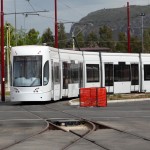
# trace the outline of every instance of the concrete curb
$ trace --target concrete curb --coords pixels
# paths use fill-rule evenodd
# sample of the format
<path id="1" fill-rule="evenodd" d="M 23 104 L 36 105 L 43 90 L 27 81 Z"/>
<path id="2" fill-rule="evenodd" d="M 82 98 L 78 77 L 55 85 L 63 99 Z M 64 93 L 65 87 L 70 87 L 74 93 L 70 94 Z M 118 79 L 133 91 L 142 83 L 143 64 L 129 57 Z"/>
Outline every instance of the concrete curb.
<path id="1" fill-rule="evenodd" d="M 110 103 L 117 103 L 130 102 L 136 102 L 140 101 L 138 102 L 142 101 L 146 101 L 150 100 L 150 98 L 143 98 L 139 99 L 128 99 L 114 100 L 109 100 L 107 101 L 108 105 Z M 74 99 L 69 101 L 69 105 L 75 106 L 79 106 L 80 105 L 79 101 L 76 100 L 78 99 Z"/>
<path id="2" fill-rule="evenodd" d="M 136 102 L 141 101 L 145 101 L 150 100 L 150 98 L 143 98 L 139 99 L 129 99 L 115 100 L 109 100 L 108 103 L 115 103 L 120 102 L 118 103 L 125 102 L 134 102 L 138 101 Z"/>

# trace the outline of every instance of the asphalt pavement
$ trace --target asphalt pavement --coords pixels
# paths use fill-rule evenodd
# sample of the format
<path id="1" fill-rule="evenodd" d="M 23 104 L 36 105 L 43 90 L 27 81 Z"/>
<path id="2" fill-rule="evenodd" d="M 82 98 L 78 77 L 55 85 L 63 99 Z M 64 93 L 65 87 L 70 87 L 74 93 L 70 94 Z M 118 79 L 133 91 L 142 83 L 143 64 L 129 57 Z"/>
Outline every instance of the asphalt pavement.
<path id="1" fill-rule="evenodd" d="M 75 144 L 68 148 L 70 150 L 102 150 L 106 149 L 113 150 L 150 150 L 150 131 L 149 133 L 150 126 L 150 99 L 119 100 L 108 102 L 108 107 L 80 107 L 79 102 L 74 105 L 69 105 L 69 101 L 58 101 L 54 103 L 19 103 L 12 103 L 9 101 L 9 97 L 7 97 L 5 102 L 0 102 L 0 149 L 2 149 L 6 146 L 15 143 L 19 143 L 11 147 L 6 148 L 12 150 L 48 150 L 46 149 L 55 150 L 60 150 L 65 147 L 68 143 L 79 138 L 75 135 L 69 132 L 65 132 L 60 130 L 51 130 L 49 129 L 44 132 L 43 131 L 47 128 L 47 124 L 46 120 L 51 119 L 74 119 L 73 115 L 82 118 L 84 118 L 108 127 L 109 128 L 100 128 L 91 134 L 85 137 L 95 142 L 93 143 L 89 142 L 84 139 L 80 140 L 77 144 Z M 25 138 L 24 142 L 19 142 L 20 140 Z M 72 104 L 77 101 L 71 101 Z M 101 149 L 98 145 L 102 145 Z M 55 109 L 60 110 L 60 112 L 55 110 Z M 38 135 L 33 136 L 34 134 Z M 81 131 L 77 131 L 80 133 Z"/>

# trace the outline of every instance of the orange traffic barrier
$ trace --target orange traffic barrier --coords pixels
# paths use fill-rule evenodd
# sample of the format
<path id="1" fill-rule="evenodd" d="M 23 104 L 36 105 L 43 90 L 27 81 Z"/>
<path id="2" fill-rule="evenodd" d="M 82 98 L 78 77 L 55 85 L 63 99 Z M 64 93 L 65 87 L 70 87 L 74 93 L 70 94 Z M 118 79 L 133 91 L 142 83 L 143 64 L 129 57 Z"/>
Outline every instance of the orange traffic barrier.
<path id="1" fill-rule="evenodd" d="M 102 107 L 106 107 L 107 105 L 107 93 L 106 88 L 98 88 L 97 91 L 97 106 Z"/>
<path id="2" fill-rule="evenodd" d="M 82 107 L 86 107 L 90 106 L 90 90 L 92 89 L 88 88 L 80 88 L 80 106 Z"/>
<path id="3" fill-rule="evenodd" d="M 92 107 L 90 106 L 96 107 L 94 106 L 102 107 L 106 107 L 107 105 L 107 95 L 106 88 L 102 87 L 104 88 L 99 88 L 95 87 L 97 88 L 81 88 L 80 91 L 80 106 L 83 107 Z"/>
<path id="4" fill-rule="evenodd" d="M 90 91 L 90 106 L 91 106 L 95 107 L 97 104 L 97 88 L 91 88 Z"/>

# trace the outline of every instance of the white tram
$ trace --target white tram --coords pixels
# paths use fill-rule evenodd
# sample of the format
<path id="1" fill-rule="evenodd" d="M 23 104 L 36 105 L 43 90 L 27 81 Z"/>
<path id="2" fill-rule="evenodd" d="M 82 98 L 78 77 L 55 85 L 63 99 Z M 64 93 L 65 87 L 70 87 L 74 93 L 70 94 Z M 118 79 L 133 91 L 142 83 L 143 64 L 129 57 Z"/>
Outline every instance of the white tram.
<path id="1" fill-rule="evenodd" d="M 150 54 L 139 54 L 117 53 L 113 53 L 85 52 L 52 48 L 47 46 L 18 46 L 12 48 L 11 53 L 11 101 L 42 101 L 59 100 L 65 97 L 71 98 L 72 97 L 79 97 L 79 87 L 106 87 L 108 93 L 120 93 L 143 92 L 150 92 Z"/>

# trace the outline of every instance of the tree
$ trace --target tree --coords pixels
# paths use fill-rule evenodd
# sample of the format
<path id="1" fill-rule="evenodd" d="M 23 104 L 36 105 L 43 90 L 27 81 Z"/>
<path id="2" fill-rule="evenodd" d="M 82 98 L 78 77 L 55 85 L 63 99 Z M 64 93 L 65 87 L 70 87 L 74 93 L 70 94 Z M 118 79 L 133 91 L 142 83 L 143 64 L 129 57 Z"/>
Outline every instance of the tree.
<path id="1" fill-rule="evenodd" d="M 100 27 L 99 32 L 99 37 L 100 35 L 99 42 L 99 46 L 102 47 L 107 47 L 112 49 L 113 50 L 115 46 L 112 36 L 112 29 L 108 27 L 105 25 L 102 27 Z"/>
<path id="2" fill-rule="evenodd" d="M 26 44 L 29 45 L 39 44 L 40 40 L 41 39 L 37 36 L 39 36 L 39 32 L 37 31 L 33 28 L 32 30 L 31 28 L 27 34 L 26 39 Z"/>
<path id="3" fill-rule="evenodd" d="M 142 46 L 141 47 L 141 42 L 138 37 L 134 36 L 134 38 L 132 35 L 131 40 L 131 52 L 133 53 L 137 53 L 141 52 Z"/>
<path id="4" fill-rule="evenodd" d="M 26 43 L 26 34 L 23 29 L 20 29 L 17 33 L 16 38 L 17 36 L 17 45 L 25 45 Z"/>
<path id="5" fill-rule="evenodd" d="M 93 47 L 97 46 L 97 42 L 98 40 L 97 35 L 93 32 L 92 32 L 88 34 L 86 40 L 86 46 L 89 47 Z"/>
<path id="6" fill-rule="evenodd" d="M 81 48 L 85 46 L 84 42 L 85 43 L 84 41 L 84 37 L 81 31 L 76 37 L 76 41 L 77 41 L 79 47 Z"/>
<path id="7" fill-rule="evenodd" d="M 58 28 L 58 40 L 59 48 L 65 48 L 66 46 L 67 41 L 67 37 L 65 32 L 65 28 L 63 23 L 59 23 Z"/>
<path id="8" fill-rule="evenodd" d="M 150 28 L 146 29 L 148 30 L 144 30 L 144 52 L 148 52 L 149 54 L 150 50 Z"/>
<path id="9" fill-rule="evenodd" d="M 52 34 L 52 30 L 51 32 L 50 28 L 47 28 L 43 34 L 41 38 L 42 42 L 42 43 L 46 43 L 46 45 L 50 46 L 54 46 L 54 38 Z"/>
<path id="10" fill-rule="evenodd" d="M 75 46 L 75 47 L 79 46 L 79 48 L 86 46 L 85 45 L 84 37 L 82 33 L 82 29 L 81 29 L 77 27 L 76 27 L 73 32 L 74 37 L 76 41 Z M 77 44 L 78 44 L 78 45 L 77 46 Z"/>
<path id="11" fill-rule="evenodd" d="M 116 47 L 116 51 L 123 52 L 127 52 L 127 38 L 125 34 L 126 33 L 120 32 L 119 35 L 118 41 Z"/>

